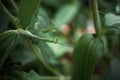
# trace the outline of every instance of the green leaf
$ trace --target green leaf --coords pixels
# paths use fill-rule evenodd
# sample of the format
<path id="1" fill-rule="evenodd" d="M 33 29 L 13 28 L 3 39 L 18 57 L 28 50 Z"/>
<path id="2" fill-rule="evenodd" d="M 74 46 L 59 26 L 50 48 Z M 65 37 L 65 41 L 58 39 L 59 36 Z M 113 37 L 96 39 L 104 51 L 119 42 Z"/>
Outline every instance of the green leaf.
<path id="1" fill-rule="evenodd" d="M 41 50 L 41 52 L 44 57 L 45 61 L 49 64 L 50 64 L 50 60 L 54 58 L 55 56 L 53 51 L 47 43 L 42 41 L 41 42 L 40 40 L 38 45 Z"/>
<path id="2" fill-rule="evenodd" d="M 120 24 L 120 16 L 114 15 L 116 14 L 109 13 L 105 15 L 105 22 L 106 26 L 111 26 L 116 24 Z"/>
<path id="3" fill-rule="evenodd" d="M 72 53 L 73 49 L 72 47 L 67 45 L 68 46 L 64 45 L 57 44 L 51 43 L 49 43 L 49 45 L 52 49 L 54 51 L 55 57 L 59 58 L 60 57 L 65 54 L 66 54 L 67 51 L 71 51 Z M 61 42 L 64 43 L 65 45 L 65 42 Z M 62 41 L 62 39 L 59 40 Z"/>
<path id="4" fill-rule="evenodd" d="M 36 60 L 36 56 L 34 55 L 32 51 L 26 44 L 25 38 L 24 40 L 22 37 L 19 37 L 19 40 L 14 50 L 14 52 L 13 50 L 11 55 L 10 53 L 10 57 L 13 62 L 16 63 L 20 62 L 20 66 L 23 67 L 21 66 L 25 66 L 35 61 Z"/>
<path id="5" fill-rule="evenodd" d="M 34 71 L 32 70 L 27 73 L 23 71 L 18 71 L 8 72 L 10 76 L 9 78 L 8 76 L 8 80 L 41 80 L 41 77 Z"/>
<path id="6" fill-rule="evenodd" d="M 101 57 L 104 50 L 104 47 L 105 43 L 104 38 L 95 38 L 90 34 L 86 34 L 82 36 L 78 42 L 74 50 L 73 54 L 74 70 L 72 78 L 72 80 L 91 80 L 92 78 L 93 72 L 96 65 L 98 61 Z"/>
<path id="7" fill-rule="evenodd" d="M 34 80 L 41 80 L 40 76 L 34 71 L 32 69 L 29 73 L 29 76 Z"/>
<path id="8" fill-rule="evenodd" d="M 106 26 L 111 26 L 106 28 L 109 30 L 107 30 L 107 34 L 116 35 L 120 34 L 120 30 L 119 32 L 120 28 L 120 16 L 114 15 L 116 14 L 109 13 L 105 15 L 105 22 Z"/>
<path id="9" fill-rule="evenodd" d="M 62 6 L 60 10 L 58 10 L 54 18 L 54 21 L 58 29 L 59 29 L 60 26 L 64 24 L 67 24 L 74 18 L 78 11 L 79 7 L 79 5 L 77 4 L 67 4 L 63 6 Z"/>
<path id="10" fill-rule="evenodd" d="M 36 9 L 40 2 L 40 0 L 21 0 L 21 4 L 20 4 L 18 16 L 20 20 L 20 23 L 23 29 L 24 29 L 30 25 L 32 17 L 35 12 Z"/>
<path id="11" fill-rule="evenodd" d="M 46 31 L 47 33 L 47 31 L 50 32 L 51 32 L 52 29 L 53 31 L 53 24 L 51 20 L 49 18 L 47 13 L 45 9 L 40 6 L 39 10 L 38 8 L 38 13 L 35 15 L 34 16 L 32 19 L 32 23 L 30 27 L 29 28 L 30 32 L 31 32 L 37 35 L 40 35 L 41 33 Z M 33 26 L 34 26 L 34 27 L 33 28 Z"/>

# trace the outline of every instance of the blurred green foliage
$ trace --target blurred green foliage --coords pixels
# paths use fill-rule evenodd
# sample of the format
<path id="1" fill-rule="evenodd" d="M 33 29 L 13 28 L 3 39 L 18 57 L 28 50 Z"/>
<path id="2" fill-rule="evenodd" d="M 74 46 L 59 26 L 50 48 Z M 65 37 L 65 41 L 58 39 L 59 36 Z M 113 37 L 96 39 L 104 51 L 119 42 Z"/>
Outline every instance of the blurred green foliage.
<path id="1" fill-rule="evenodd" d="M 72 53 L 74 47 L 80 36 L 85 32 L 88 27 L 89 21 L 92 21 L 90 8 L 89 5 L 89 1 L 87 0 L 0 0 L 0 80 L 42 80 L 42 76 L 53 76 L 53 77 L 57 76 L 59 80 L 59 76 L 71 76 L 72 72 L 73 72 Z M 104 56 L 101 60 L 97 66 L 95 70 L 95 80 L 104 80 L 105 78 L 109 80 L 113 78 L 113 80 L 115 80 L 113 76 L 109 75 L 108 72 L 114 64 L 111 64 L 111 63 L 114 59 L 119 62 L 120 54 L 120 31 L 119 33 L 120 27 L 120 15 L 119 17 L 120 11 L 120 1 L 118 0 L 98 0 L 99 9 L 100 17 L 102 24 L 103 30 L 104 28 L 108 31 L 104 31 L 107 37 L 109 45 L 108 46 L 108 51 L 106 50 L 105 54 L 102 56 Z M 45 39 L 45 42 L 44 40 L 40 40 L 26 36 L 21 35 L 17 34 L 9 34 L 5 36 L 3 36 L 6 31 L 13 30 L 19 30 L 19 28 L 22 28 L 39 37 Z M 18 21 L 14 21 L 20 25 L 16 26 L 11 22 L 1 6 L 2 3 L 8 10 L 12 15 L 18 19 Z M 113 74 L 116 72 L 112 71 L 109 73 Z M 49 40 L 52 40 L 52 43 L 48 43 Z M 58 40 L 56 43 L 56 36 Z M 117 68 L 118 70 L 119 72 L 119 68 Z M 105 67 L 106 71 L 104 69 Z"/>

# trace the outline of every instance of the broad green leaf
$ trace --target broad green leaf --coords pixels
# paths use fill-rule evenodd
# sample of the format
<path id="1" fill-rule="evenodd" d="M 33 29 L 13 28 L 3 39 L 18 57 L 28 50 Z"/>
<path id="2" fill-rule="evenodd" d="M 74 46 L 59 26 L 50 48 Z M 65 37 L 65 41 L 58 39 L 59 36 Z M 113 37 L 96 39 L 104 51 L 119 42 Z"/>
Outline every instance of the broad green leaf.
<path id="1" fill-rule="evenodd" d="M 61 45 L 59 44 L 49 43 L 49 45 L 52 49 L 54 51 L 55 57 L 59 57 L 58 58 L 65 54 L 67 54 L 65 53 L 69 51 L 72 52 L 73 50 L 74 49 L 70 46 L 65 44 L 66 43 L 64 42 L 61 43 L 65 43 Z M 62 40 L 61 38 L 60 40 Z"/>
<path id="2" fill-rule="evenodd" d="M 79 5 L 77 4 L 67 4 L 63 6 L 62 6 L 60 10 L 58 10 L 54 18 L 55 25 L 56 25 L 59 30 L 59 28 L 60 26 L 64 24 L 68 24 L 76 15 L 78 11 L 79 7 Z"/>
<path id="3" fill-rule="evenodd" d="M 87 66 L 87 62 L 84 60 L 88 58 L 85 57 L 87 56 L 85 51 L 87 50 L 88 44 L 90 44 L 91 40 L 92 42 L 93 36 L 91 35 L 85 34 L 87 35 L 83 35 L 78 42 L 74 50 L 73 55 L 73 56 L 74 70 L 72 78 L 72 80 L 85 80 L 85 75 L 87 78 L 87 73 L 84 71 L 88 68 L 84 68 Z"/>
<path id="4" fill-rule="evenodd" d="M 25 38 L 24 40 L 22 37 L 19 37 L 19 40 L 14 50 L 15 51 L 10 52 L 13 54 L 10 54 L 10 56 L 12 60 L 14 63 L 18 63 L 18 61 L 21 65 L 20 64 L 21 68 L 23 66 L 29 65 L 27 64 L 34 62 L 36 60 L 36 56 L 34 55 L 32 51 L 26 44 Z"/>
<path id="5" fill-rule="evenodd" d="M 23 71 L 17 71 L 7 72 L 10 74 L 7 74 L 11 76 L 7 78 L 9 79 L 7 80 L 41 80 L 41 77 L 34 71 L 32 70 L 27 73 Z"/>
<path id="6" fill-rule="evenodd" d="M 49 65 L 50 63 L 50 62 L 55 56 L 53 51 L 49 45 L 45 42 L 41 41 L 40 40 L 38 45 L 41 50 L 41 52 L 45 60 Z"/>
<path id="7" fill-rule="evenodd" d="M 20 4 L 18 16 L 20 20 L 20 23 L 23 29 L 24 29 L 30 25 L 32 17 L 33 17 L 33 13 L 34 14 L 36 9 L 40 2 L 40 0 L 21 0 L 21 4 Z"/>
<path id="8" fill-rule="evenodd" d="M 112 35 L 116 35 L 120 34 L 120 30 L 119 32 L 120 28 L 120 16 L 114 15 L 116 14 L 109 13 L 105 15 L 105 22 L 106 26 L 112 26 L 110 27 L 111 28 L 107 27 L 108 29 L 107 33 L 108 33 Z M 111 33 L 112 33 L 113 34 L 111 34 Z"/>
<path id="9" fill-rule="evenodd" d="M 111 26 L 116 24 L 120 24 L 120 16 L 110 13 L 109 13 L 105 15 L 105 22 L 106 26 Z"/>
<path id="10" fill-rule="evenodd" d="M 29 73 L 29 76 L 34 80 L 41 80 L 40 76 L 34 71 L 32 69 Z"/>
<path id="11" fill-rule="evenodd" d="M 49 18 L 47 13 L 45 9 L 40 6 L 39 10 L 38 8 L 38 13 L 36 13 L 32 19 L 32 23 L 30 27 L 29 26 L 29 30 L 33 33 L 37 35 L 41 34 L 43 32 L 48 32 L 46 31 L 51 32 L 52 29 L 53 31 L 53 24 L 51 20 Z M 33 28 L 33 26 L 34 26 L 34 27 Z"/>
<path id="12" fill-rule="evenodd" d="M 92 80 L 93 72 L 96 65 L 98 61 L 101 57 L 104 50 L 104 44 L 105 46 L 104 42 L 105 42 L 103 38 L 95 38 L 90 34 L 86 34 L 82 36 L 78 42 L 74 50 L 73 54 L 74 70 L 72 78 L 72 80 Z"/>

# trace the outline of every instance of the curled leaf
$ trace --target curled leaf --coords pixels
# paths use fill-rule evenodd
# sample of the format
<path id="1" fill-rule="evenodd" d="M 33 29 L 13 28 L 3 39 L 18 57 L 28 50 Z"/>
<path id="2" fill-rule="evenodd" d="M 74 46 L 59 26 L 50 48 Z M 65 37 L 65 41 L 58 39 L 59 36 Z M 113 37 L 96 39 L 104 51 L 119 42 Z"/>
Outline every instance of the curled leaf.
<path id="1" fill-rule="evenodd" d="M 72 78 L 72 80 L 90 80 L 92 79 L 92 75 L 95 67 L 97 63 L 101 57 L 104 50 L 105 42 L 104 44 L 105 40 L 104 42 L 103 37 L 97 38 L 96 39 L 93 35 L 89 34 L 86 34 L 82 36 L 78 42 L 74 50 L 73 55 L 74 66 L 74 70 Z"/>

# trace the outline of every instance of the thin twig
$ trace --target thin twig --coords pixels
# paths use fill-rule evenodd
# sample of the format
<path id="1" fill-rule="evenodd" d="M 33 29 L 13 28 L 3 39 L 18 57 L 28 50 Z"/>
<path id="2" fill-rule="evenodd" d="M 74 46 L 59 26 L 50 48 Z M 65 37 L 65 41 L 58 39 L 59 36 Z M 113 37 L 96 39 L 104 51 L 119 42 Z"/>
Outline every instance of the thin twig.
<path id="1" fill-rule="evenodd" d="M 15 37 L 9 45 L 5 52 L 0 60 L 0 70 L 4 64 L 4 63 L 8 57 L 10 53 L 10 51 L 14 49 L 16 43 L 16 39 Z"/>
<path id="2" fill-rule="evenodd" d="M 41 55 L 42 54 L 40 48 L 36 45 L 38 44 L 32 44 L 31 40 L 30 40 L 27 38 L 26 37 L 27 42 L 31 49 L 33 51 L 37 58 L 40 63 L 44 65 L 45 68 L 52 72 L 55 76 L 59 76 L 60 74 L 60 73 L 56 71 L 51 67 L 47 65 L 44 59 Z"/>
<path id="3" fill-rule="evenodd" d="M 19 9 L 14 0 L 10 0 L 10 1 L 16 12 L 17 14 Z"/>
<path id="4" fill-rule="evenodd" d="M 7 8 L 5 7 L 1 1 L 0 2 L 0 7 L 7 16 L 11 22 L 12 24 L 13 22 L 13 25 L 17 28 L 21 27 L 20 26 L 18 22 L 19 20 L 9 12 Z"/>
<path id="5" fill-rule="evenodd" d="M 7 34 L 8 36 L 13 35 L 17 35 L 15 34 L 20 35 L 26 37 L 33 38 L 31 39 L 41 40 L 47 42 L 56 43 L 56 41 L 54 40 L 50 40 L 46 38 L 41 37 L 33 34 L 30 32 L 26 30 L 20 29 L 16 30 L 11 30 L 5 31 L 5 32 L 0 34 L 1 39 L 0 40 L 0 41 L 4 39 L 6 36 L 7 38 Z"/>
<path id="6" fill-rule="evenodd" d="M 0 38 L 1 36 L 0 41 L 1 41 L 5 39 L 6 37 L 15 35 L 18 34 L 16 35 L 21 35 L 25 37 L 27 37 L 38 40 L 38 41 L 41 40 L 47 42 L 53 43 L 57 43 L 57 44 L 69 47 L 73 48 L 73 45 L 65 44 L 66 43 L 61 43 L 58 41 L 54 39 L 53 40 L 49 40 L 48 38 L 41 37 L 33 34 L 30 32 L 26 30 L 20 29 L 16 30 L 11 30 L 5 31 L 5 32 L 0 34 Z"/>

